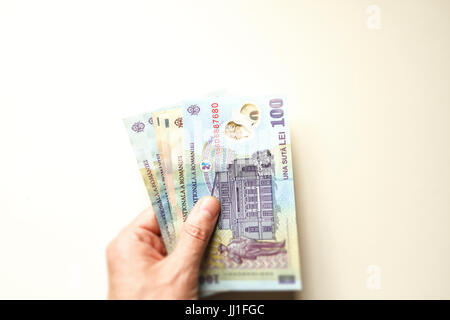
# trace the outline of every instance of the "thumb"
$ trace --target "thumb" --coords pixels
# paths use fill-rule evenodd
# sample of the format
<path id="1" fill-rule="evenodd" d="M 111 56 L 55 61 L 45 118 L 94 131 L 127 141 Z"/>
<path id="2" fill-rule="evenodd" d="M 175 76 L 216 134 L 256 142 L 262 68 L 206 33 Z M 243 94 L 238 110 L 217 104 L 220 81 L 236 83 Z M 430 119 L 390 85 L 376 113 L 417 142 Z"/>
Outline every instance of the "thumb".
<path id="1" fill-rule="evenodd" d="M 220 209 L 220 205 L 218 200 L 212 196 L 208 196 L 201 199 L 194 207 L 191 211 L 182 228 L 176 249 L 174 250 L 174 254 L 181 263 L 198 268 L 200 267 L 201 259 L 206 248 L 211 235 L 213 232 L 216 224 Z"/>

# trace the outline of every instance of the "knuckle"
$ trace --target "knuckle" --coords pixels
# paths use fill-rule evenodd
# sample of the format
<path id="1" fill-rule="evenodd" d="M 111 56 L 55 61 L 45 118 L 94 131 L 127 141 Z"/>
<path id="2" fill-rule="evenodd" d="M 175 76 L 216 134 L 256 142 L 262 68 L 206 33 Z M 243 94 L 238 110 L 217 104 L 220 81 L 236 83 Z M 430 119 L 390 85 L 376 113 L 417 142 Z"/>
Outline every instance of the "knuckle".
<path id="1" fill-rule="evenodd" d="M 154 244 L 153 238 L 151 235 L 147 230 L 141 228 L 137 228 L 134 232 L 133 234 L 135 238 L 139 241 L 149 243 L 152 247 Z"/>
<path id="2" fill-rule="evenodd" d="M 161 253 L 165 254 L 167 253 L 164 242 L 163 241 L 159 239 L 160 240 L 156 241 L 156 247 Z"/>
<path id="3" fill-rule="evenodd" d="M 187 222 L 184 227 L 184 232 L 189 236 L 202 241 L 207 241 L 208 237 L 208 234 L 203 229 L 196 225 L 189 222 Z"/>

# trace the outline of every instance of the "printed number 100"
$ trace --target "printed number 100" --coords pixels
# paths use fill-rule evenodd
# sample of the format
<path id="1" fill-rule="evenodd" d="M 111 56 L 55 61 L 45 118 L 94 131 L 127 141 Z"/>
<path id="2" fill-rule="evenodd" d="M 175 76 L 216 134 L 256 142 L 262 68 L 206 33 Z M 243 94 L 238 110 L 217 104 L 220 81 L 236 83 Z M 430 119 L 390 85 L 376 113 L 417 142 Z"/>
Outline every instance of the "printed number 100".
<path id="1" fill-rule="evenodd" d="M 284 113 L 283 109 L 280 108 L 283 106 L 283 100 L 281 99 L 273 99 L 269 101 L 269 104 L 272 109 L 270 111 L 270 115 L 272 119 L 276 119 L 278 120 L 273 120 L 271 121 L 272 127 L 274 127 L 278 125 L 285 126 Z"/>

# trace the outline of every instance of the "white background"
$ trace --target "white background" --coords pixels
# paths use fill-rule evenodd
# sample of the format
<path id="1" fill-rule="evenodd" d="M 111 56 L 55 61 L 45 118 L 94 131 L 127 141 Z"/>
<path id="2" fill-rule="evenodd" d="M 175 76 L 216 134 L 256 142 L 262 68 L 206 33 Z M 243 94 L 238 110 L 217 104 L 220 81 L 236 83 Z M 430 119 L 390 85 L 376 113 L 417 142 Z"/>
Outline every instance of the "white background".
<path id="1" fill-rule="evenodd" d="M 448 1 L 354 1 L 0 1 L 0 294 L 0 298 L 105 298 L 107 288 L 104 250 L 106 245 L 124 225 L 149 204 L 122 121 L 123 117 L 169 105 L 179 100 L 223 89 L 245 92 L 285 92 L 290 98 L 294 165 L 304 291 L 296 295 L 259 295 L 255 297 L 352 298 L 450 298 L 449 226 L 450 222 L 450 98 L 450 7 Z M 369 27 L 366 9 L 375 3 L 380 10 L 379 29 Z"/>

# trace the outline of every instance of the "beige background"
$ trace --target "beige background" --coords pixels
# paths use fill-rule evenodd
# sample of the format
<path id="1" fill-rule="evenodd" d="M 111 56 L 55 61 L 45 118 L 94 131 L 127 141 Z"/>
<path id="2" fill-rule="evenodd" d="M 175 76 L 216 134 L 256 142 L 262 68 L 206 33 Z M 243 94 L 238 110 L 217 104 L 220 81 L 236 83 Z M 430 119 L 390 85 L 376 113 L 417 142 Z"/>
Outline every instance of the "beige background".
<path id="1" fill-rule="evenodd" d="M 248 92 L 285 92 L 290 97 L 294 165 L 304 291 L 300 294 L 224 294 L 219 297 L 299 298 L 450 298 L 450 239 L 448 234 L 450 221 L 450 1 L 333 1 L 0 1 L 0 140 L 2 148 L 0 174 L 0 298 L 104 298 L 106 292 L 105 245 L 121 228 L 149 203 L 121 119 L 126 116 L 220 89 Z M 371 4 L 378 7 L 379 16 L 368 8 Z"/>

